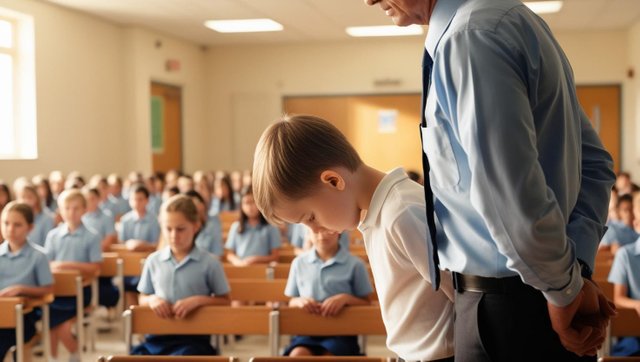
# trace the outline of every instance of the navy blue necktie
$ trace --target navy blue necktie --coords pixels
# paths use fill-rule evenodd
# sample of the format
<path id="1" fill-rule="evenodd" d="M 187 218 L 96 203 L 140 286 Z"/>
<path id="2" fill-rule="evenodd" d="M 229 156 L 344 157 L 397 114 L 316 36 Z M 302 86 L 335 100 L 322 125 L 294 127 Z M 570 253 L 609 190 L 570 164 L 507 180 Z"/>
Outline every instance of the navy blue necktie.
<path id="1" fill-rule="evenodd" d="M 424 187 L 426 206 L 426 214 L 428 230 L 427 237 L 427 248 L 429 260 L 429 271 L 433 289 L 438 290 L 440 282 L 439 261 L 437 247 L 435 221 L 435 214 L 433 198 L 433 193 L 430 184 L 429 174 L 430 168 L 428 159 L 423 146 L 422 156 Z M 422 127 L 426 127 L 425 111 L 427 96 L 430 84 L 430 80 L 433 60 L 425 48 L 423 56 L 422 71 L 422 82 L 423 88 L 422 99 L 420 132 L 422 144 L 424 144 L 422 137 Z"/>

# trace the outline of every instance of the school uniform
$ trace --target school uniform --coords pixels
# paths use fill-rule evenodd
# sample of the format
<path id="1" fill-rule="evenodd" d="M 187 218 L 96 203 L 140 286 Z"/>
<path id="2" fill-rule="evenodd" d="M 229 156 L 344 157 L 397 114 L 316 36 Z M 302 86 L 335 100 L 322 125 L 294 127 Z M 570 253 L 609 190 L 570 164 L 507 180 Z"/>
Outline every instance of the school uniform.
<path id="1" fill-rule="evenodd" d="M 239 203 L 237 202 L 235 203 L 235 207 L 232 207 L 231 203 L 227 201 L 223 201 L 216 197 L 212 197 L 211 204 L 208 213 L 209 216 L 213 216 L 217 215 L 221 212 L 232 211 L 236 210 Z"/>
<path id="2" fill-rule="evenodd" d="M 32 244 L 28 242 L 17 252 L 13 254 L 9 249 L 9 242 L 5 241 L 0 246 L 0 290 L 13 285 L 46 286 L 53 284 L 53 278 L 49 267 L 48 260 L 43 249 L 37 245 Z M 38 309 L 29 313 L 24 316 L 24 337 L 25 341 L 29 341 L 35 334 L 36 330 L 35 325 L 41 316 L 40 310 Z M 15 329 L 0 329 L 0 359 L 2 359 L 10 348 L 16 344 L 15 333 Z"/>
<path id="3" fill-rule="evenodd" d="M 244 232 L 239 234 L 239 222 L 234 222 L 230 229 L 228 239 L 226 244 L 226 248 L 233 251 L 240 259 L 252 256 L 270 256 L 273 249 L 278 249 L 281 245 L 281 239 L 279 229 L 274 226 L 269 224 L 263 225 L 260 224 L 256 226 L 245 225 Z"/>
<path id="4" fill-rule="evenodd" d="M 304 241 L 308 234 L 312 232 L 308 227 L 301 223 L 297 224 L 290 224 L 287 232 L 289 237 L 290 244 L 294 247 L 304 249 Z M 340 234 L 338 242 L 341 247 L 346 250 L 349 250 L 350 242 L 350 238 L 349 231 L 345 231 Z"/>
<path id="5" fill-rule="evenodd" d="M 148 204 L 147 205 L 147 212 L 151 213 L 153 215 L 158 216 L 159 214 L 162 203 L 162 198 L 160 194 L 153 194 L 155 195 L 150 195 Z"/>
<path id="6" fill-rule="evenodd" d="M 107 235 L 116 235 L 115 222 L 111 214 L 104 212 L 99 208 L 94 211 L 85 213 L 82 217 L 83 224 L 88 228 L 94 230 L 100 237 L 102 241 Z M 99 299 L 99 304 L 108 308 L 116 306 L 119 296 L 118 290 L 113 283 L 111 277 L 98 277 Z"/>
<path id="7" fill-rule="evenodd" d="M 82 223 L 75 231 L 70 232 L 67 225 L 63 223 L 49 233 L 45 243 L 45 248 L 47 256 L 50 261 L 61 261 L 91 263 L 97 263 L 102 261 L 101 242 L 100 236 L 94 231 L 86 227 Z M 61 297 L 55 299 L 50 308 L 51 312 L 50 325 L 53 328 L 62 323 L 74 317 L 76 313 L 76 302 L 75 297 Z M 91 300 L 91 288 L 88 286 L 83 289 L 84 307 L 88 306 Z"/>
<path id="8" fill-rule="evenodd" d="M 157 244 L 160 234 L 160 226 L 156 216 L 147 212 L 143 217 L 140 217 L 136 211 L 130 211 L 123 216 L 120 220 L 121 225 L 118 235 L 119 240 L 123 242 L 133 239 L 142 240 L 152 244 Z M 133 292 L 137 291 L 137 285 L 140 278 L 136 277 L 124 277 L 124 284 L 125 290 Z"/>
<path id="9" fill-rule="evenodd" d="M 115 216 L 119 215 L 123 215 L 132 210 L 127 200 L 121 195 L 115 196 L 110 194 L 107 199 L 108 205 L 107 207 L 111 210 L 113 215 Z"/>
<path id="10" fill-rule="evenodd" d="M 365 265 L 360 259 L 352 255 L 340 245 L 338 251 L 334 257 L 326 261 L 321 260 L 314 249 L 307 251 L 294 259 L 285 290 L 285 295 L 292 297 L 308 297 L 320 302 L 334 295 L 346 293 L 357 297 L 364 298 L 373 292 Z M 294 336 L 291 343 L 285 350 L 284 355 L 288 355 L 297 346 L 305 346 L 312 350 L 314 355 L 320 355 L 327 351 L 334 355 L 360 355 L 357 336 L 334 336 L 330 337 Z"/>
<path id="11" fill-rule="evenodd" d="M 199 232 L 195 240 L 195 244 L 201 249 L 215 255 L 219 256 L 219 257 L 223 255 L 223 243 L 221 222 L 218 216 L 209 217 L 206 223 Z"/>
<path id="12" fill-rule="evenodd" d="M 148 295 L 155 295 L 173 304 L 182 299 L 193 296 L 200 295 L 208 296 L 215 295 L 225 295 L 229 293 L 230 289 L 221 264 L 217 259 L 213 258 L 205 251 L 195 246 L 191 251 L 182 261 L 178 262 L 172 254 L 169 246 L 155 252 L 146 259 L 138 288 L 139 292 Z M 130 354 L 139 355 L 214 355 L 218 352 L 210 345 L 210 335 L 147 335 L 145 342 L 133 348 Z"/>
<path id="13" fill-rule="evenodd" d="M 601 243 L 604 245 L 611 245 L 615 242 L 620 246 L 622 246 L 634 243 L 640 236 L 634 229 L 621 222 L 617 221 L 612 221 L 607 224 L 608 228 L 603 237 Z"/>
<path id="14" fill-rule="evenodd" d="M 622 247 L 616 252 L 612 267 L 608 277 L 608 281 L 613 284 L 626 285 L 628 290 L 628 297 L 636 300 L 640 300 L 640 237 L 633 244 L 629 244 Z M 640 356 L 640 337 L 624 337 L 614 346 L 611 352 L 612 356 Z"/>
<path id="15" fill-rule="evenodd" d="M 42 246 L 44 245 L 48 232 L 55 228 L 55 216 L 52 212 L 45 208 L 43 208 L 41 212 L 37 214 L 34 214 L 34 219 L 33 228 L 28 235 L 27 239 L 32 243 Z"/>

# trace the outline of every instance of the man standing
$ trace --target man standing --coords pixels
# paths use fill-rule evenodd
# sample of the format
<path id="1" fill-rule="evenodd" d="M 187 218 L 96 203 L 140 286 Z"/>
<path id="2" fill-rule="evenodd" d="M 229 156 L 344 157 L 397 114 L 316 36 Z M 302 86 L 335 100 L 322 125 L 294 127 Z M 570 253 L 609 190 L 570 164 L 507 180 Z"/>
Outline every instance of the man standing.
<path id="1" fill-rule="evenodd" d="M 432 257 L 436 265 L 453 272 L 456 292 L 455 351 L 456 361 L 594 361 L 597 348 L 603 343 L 606 324 L 615 311 L 596 285 L 589 280 L 598 244 L 603 234 L 611 187 L 614 181 L 612 161 L 578 103 L 572 71 L 568 61 L 546 24 L 518 0 L 364 0 L 369 5 L 379 4 L 396 25 L 429 24 L 423 64 L 423 118 L 421 127 L 426 200 L 438 219 L 431 221 Z"/>

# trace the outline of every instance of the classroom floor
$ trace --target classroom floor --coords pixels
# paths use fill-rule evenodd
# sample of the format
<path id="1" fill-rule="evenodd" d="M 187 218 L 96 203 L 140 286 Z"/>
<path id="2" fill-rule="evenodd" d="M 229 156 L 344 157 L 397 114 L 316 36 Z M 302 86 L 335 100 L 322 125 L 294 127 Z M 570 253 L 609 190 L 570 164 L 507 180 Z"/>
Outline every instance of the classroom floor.
<path id="1" fill-rule="evenodd" d="M 98 328 L 103 330 L 98 332 L 95 352 L 89 352 L 84 354 L 83 361 L 97 361 L 98 357 L 125 353 L 125 346 L 123 334 L 122 320 L 109 323 L 106 319 L 106 311 L 103 309 L 98 312 L 99 316 Z M 222 346 L 221 350 L 221 354 L 227 356 L 233 356 L 239 358 L 239 362 L 248 362 L 250 357 L 269 355 L 268 336 L 246 336 L 240 340 Z M 387 349 L 385 345 L 385 338 L 382 336 L 366 336 L 367 355 L 379 357 L 395 356 L 392 352 Z M 67 361 L 68 354 L 62 345 L 60 345 L 58 362 Z M 46 362 L 44 357 L 36 357 L 32 358 L 32 362 Z M 281 345 L 283 348 L 287 342 L 287 338 L 282 338 Z M 105 329 L 109 326 L 109 330 Z"/>

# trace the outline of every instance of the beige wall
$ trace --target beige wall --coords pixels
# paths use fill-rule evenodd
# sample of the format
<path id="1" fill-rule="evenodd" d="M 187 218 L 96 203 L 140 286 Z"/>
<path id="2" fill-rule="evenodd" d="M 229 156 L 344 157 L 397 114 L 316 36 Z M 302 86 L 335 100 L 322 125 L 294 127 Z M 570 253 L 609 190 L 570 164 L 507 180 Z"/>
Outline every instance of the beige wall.
<path id="1" fill-rule="evenodd" d="M 629 106 L 629 123 L 635 127 L 635 131 L 630 127 L 625 131 L 629 133 L 628 137 L 631 139 L 629 147 L 625 149 L 625 155 L 627 159 L 626 167 L 633 172 L 632 178 L 637 181 L 640 180 L 640 80 L 637 79 L 640 77 L 640 21 L 629 30 L 629 63 L 635 74 L 633 79 L 629 81 L 629 88 L 634 91 L 627 97 Z"/>

